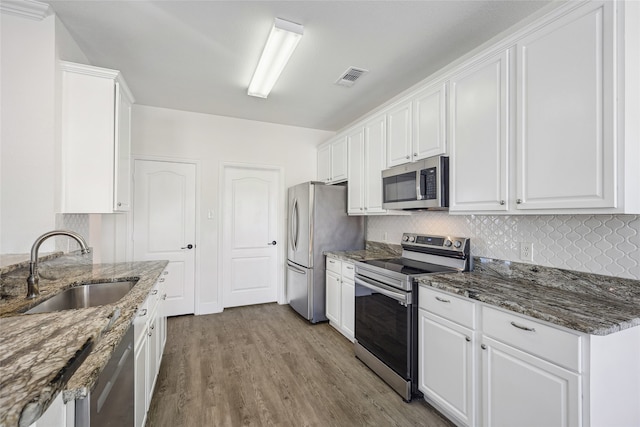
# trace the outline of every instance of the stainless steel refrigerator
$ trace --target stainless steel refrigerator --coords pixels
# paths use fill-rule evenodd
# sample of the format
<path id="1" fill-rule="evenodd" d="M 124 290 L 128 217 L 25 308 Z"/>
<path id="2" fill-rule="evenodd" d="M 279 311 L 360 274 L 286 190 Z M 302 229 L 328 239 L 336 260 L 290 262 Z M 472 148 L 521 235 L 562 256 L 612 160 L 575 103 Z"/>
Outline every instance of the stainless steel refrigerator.
<path id="1" fill-rule="evenodd" d="M 364 248 L 364 218 L 360 216 L 347 216 L 347 187 L 337 185 L 328 185 L 318 182 L 307 182 L 288 188 L 288 250 L 287 273 L 287 300 L 290 306 L 310 322 L 315 323 L 326 320 L 325 305 L 325 251 L 358 250 Z"/>

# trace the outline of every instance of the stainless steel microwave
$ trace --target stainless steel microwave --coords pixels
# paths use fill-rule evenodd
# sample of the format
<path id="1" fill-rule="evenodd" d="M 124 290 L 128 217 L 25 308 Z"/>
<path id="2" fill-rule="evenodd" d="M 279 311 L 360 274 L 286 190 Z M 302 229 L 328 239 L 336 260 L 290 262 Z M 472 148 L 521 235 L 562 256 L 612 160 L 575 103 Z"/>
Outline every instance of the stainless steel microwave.
<path id="1" fill-rule="evenodd" d="M 449 205 L 449 158 L 445 156 L 429 157 L 416 162 L 401 165 L 382 171 L 383 191 L 383 209 L 416 210 L 447 210 Z"/>

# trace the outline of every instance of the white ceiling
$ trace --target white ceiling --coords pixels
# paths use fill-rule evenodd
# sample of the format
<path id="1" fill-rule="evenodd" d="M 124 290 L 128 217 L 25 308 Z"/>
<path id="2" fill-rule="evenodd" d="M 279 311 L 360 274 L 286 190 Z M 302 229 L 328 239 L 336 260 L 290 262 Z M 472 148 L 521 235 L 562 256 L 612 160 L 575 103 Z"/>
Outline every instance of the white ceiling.
<path id="1" fill-rule="evenodd" d="M 336 131 L 547 4 L 547 1 L 457 1 L 145 1 L 48 0 L 55 12 L 76 40 L 93 65 L 121 70 L 139 104 L 327 130 Z M 304 25 L 304 37 L 267 100 L 247 96 L 246 90 L 275 16 Z M 333 84 L 350 65 L 371 70 L 350 88 Z"/>

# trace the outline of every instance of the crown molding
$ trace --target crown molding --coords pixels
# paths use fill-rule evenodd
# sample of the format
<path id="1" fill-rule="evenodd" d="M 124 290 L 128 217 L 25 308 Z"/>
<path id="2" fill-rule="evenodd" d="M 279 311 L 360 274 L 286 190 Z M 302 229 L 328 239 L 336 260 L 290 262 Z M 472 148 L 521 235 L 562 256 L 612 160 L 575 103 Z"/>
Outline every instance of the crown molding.
<path id="1" fill-rule="evenodd" d="M 49 4 L 34 0 L 0 0 L 0 12 L 38 21 L 42 20 L 51 14 L 52 12 Z"/>

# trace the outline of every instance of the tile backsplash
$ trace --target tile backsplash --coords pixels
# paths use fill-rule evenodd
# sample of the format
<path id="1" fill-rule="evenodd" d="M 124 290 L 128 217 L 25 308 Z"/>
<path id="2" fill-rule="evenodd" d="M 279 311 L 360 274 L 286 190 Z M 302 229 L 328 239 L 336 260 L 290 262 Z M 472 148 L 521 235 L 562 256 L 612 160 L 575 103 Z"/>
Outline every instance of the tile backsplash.
<path id="1" fill-rule="evenodd" d="M 520 242 L 533 242 L 533 264 L 640 280 L 640 215 L 559 215 L 507 216 L 453 215 L 443 212 L 420 212 L 405 216 L 371 216 L 367 218 L 367 239 L 380 242 L 399 243 L 403 232 L 413 232 L 429 234 L 462 236 L 472 238 L 472 255 L 520 262 L 527 262 L 520 259 Z"/>

